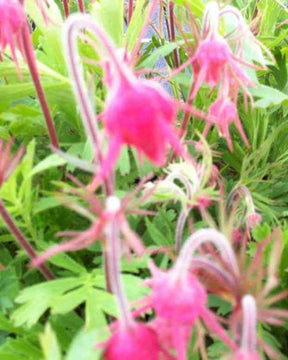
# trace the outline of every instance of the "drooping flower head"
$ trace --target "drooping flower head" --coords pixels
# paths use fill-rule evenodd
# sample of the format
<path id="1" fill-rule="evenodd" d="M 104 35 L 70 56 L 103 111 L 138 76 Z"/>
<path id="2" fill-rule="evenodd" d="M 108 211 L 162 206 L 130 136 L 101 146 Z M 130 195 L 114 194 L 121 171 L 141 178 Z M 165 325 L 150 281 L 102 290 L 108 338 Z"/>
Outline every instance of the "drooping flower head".
<path id="1" fill-rule="evenodd" d="M 207 299 L 206 289 L 203 286 L 193 274 L 184 274 L 180 277 L 175 277 L 173 271 L 165 273 L 160 272 L 151 266 L 150 268 L 154 274 L 154 278 L 151 283 L 153 289 L 152 296 L 152 300 L 153 306 L 158 316 L 169 320 L 175 323 L 187 324 L 193 325 L 200 316 L 206 305 Z"/>
<path id="2" fill-rule="evenodd" d="M 104 360 L 134 360 L 136 359 L 141 360 L 145 360 L 149 359 L 154 360 L 159 360 L 160 352 L 160 347 L 158 337 L 155 331 L 146 325 L 139 323 L 135 323 L 127 329 L 122 329 L 120 328 L 114 332 L 107 342 L 104 352 Z"/>
<path id="3" fill-rule="evenodd" d="M 69 68 L 74 87 L 75 94 L 79 100 L 79 105 L 86 130 L 95 147 L 100 149 L 98 131 L 95 124 L 95 116 L 92 106 L 88 103 L 86 86 L 77 66 L 79 58 L 76 39 L 80 30 L 84 28 L 94 33 L 105 51 L 106 57 L 102 59 L 105 63 L 106 83 L 108 90 L 108 94 L 101 118 L 103 119 L 105 129 L 109 139 L 108 151 L 105 157 L 100 160 L 101 165 L 100 170 L 91 185 L 91 189 L 95 189 L 104 178 L 110 173 L 118 158 L 122 145 L 133 146 L 141 157 L 143 153 L 154 165 L 161 166 L 165 164 L 168 144 L 178 153 L 184 154 L 183 150 L 173 128 L 173 123 L 177 108 L 175 100 L 171 97 L 153 80 L 140 79 L 136 77 L 131 68 L 123 61 L 114 45 L 102 28 L 89 16 L 77 14 L 69 17 L 64 26 L 63 42 L 68 60 L 67 64 Z"/>
<path id="4" fill-rule="evenodd" d="M 0 55 L 4 52 L 7 46 L 9 46 L 11 50 L 12 57 L 18 69 L 18 62 L 16 54 L 16 47 L 18 47 L 21 52 L 22 47 L 21 42 L 21 30 L 26 21 L 26 16 L 23 7 L 18 0 L 0 0 Z"/>
<path id="5" fill-rule="evenodd" d="M 191 94 L 190 98 L 194 98 L 203 82 L 213 88 L 222 83 L 229 87 L 233 88 L 233 95 L 238 94 L 239 88 L 243 88 L 245 96 L 251 96 L 247 85 L 256 86 L 249 78 L 242 66 L 243 64 L 246 68 L 259 69 L 259 68 L 246 60 L 242 45 L 240 50 L 234 48 L 235 41 L 230 44 L 229 39 L 229 34 L 222 36 L 219 31 L 219 21 L 221 17 L 227 13 L 233 13 L 237 29 L 242 32 L 242 37 L 246 39 L 249 44 L 254 43 L 252 48 L 258 55 L 253 58 L 259 62 L 264 69 L 265 61 L 259 46 L 255 46 L 256 41 L 251 33 L 247 31 L 247 27 L 242 16 L 238 16 L 239 11 L 230 6 L 220 11 L 218 5 L 215 1 L 211 1 L 206 6 L 203 22 L 202 38 L 194 55 L 190 60 L 194 71 L 195 80 L 193 92 Z"/>
<path id="6" fill-rule="evenodd" d="M 218 129 L 220 135 L 226 138 L 230 151 L 233 151 L 232 141 L 230 135 L 229 129 L 230 125 L 234 122 L 236 127 L 243 139 L 245 144 L 249 147 L 249 143 L 243 129 L 237 110 L 236 105 L 227 97 L 223 96 L 220 94 L 217 100 L 210 105 L 209 112 L 209 119 L 203 132 L 203 136 L 207 136 L 206 135 L 209 129 L 214 124 Z"/>
<path id="7" fill-rule="evenodd" d="M 155 310 L 157 318 L 162 319 L 157 321 L 166 335 L 167 341 L 170 347 L 174 346 L 180 359 L 182 354 L 186 352 L 187 342 L 183 340 L 189 338 L 189 325 L 191 329 L 197 320 L 201 318 L 212 332 L 216 332 L 221 339 L 231 348 L 235 350 L 235 345 L 229 338 L 212 313 L 207 308 L 207 293 L 205 288 L 191 271 L 193 262 L 193 255 L 197 248 L 206 242 L 211 242 L 218 248 L 225 263 L 229 264 L 231 273 L 238 277 L 238 268 L 233 251 L 227 240 L 223 235 L 216 231 L 211 229 L 204 229 L 196 232 L 188 239 L 181 250 L 177 260 L 171 269 L 166 272 L 160 271 L 151 261 L 150 268 L 153 277 L 145 282 L 152 288 L 152 293 L 150 297 L 151 305 Z M 212 268 L 221 273 L 221 271 L 214 266 Z M 183 332 L 184 337 L 178 336 Z M 165 323 L 167 327 L 167 332 L 165 329 Z M 175 330 L 173 334 L 172 327 Z M 209 260 L 206 264 L 208 267 Z"/>

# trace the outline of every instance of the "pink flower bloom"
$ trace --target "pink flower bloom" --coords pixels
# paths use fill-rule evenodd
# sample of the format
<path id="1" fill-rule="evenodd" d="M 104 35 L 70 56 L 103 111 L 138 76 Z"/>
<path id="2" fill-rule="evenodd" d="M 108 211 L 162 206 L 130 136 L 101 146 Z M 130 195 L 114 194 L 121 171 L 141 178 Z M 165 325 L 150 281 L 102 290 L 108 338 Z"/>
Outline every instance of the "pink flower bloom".
<path id="1" fill-rule="evenodd" d="M 119 329 L 115 331 L 108 341 L 104 353 L 104 359 L 107 360 L 148 360 L 159 360 L 160 354 L 160 346 L 158 338 L 156 332 L 147 326 L 143 324 L 138 323 L 134 323 L 132 326 L 126 329 Z"/>
<path id="2" fill-rule="evenodd" d="M 198 74 L 198 78 L 197 82 L 200 86 L 203 80 L 211 87 L 215 87 L 219 82 L 223 74 L 223 70 L 226 65 L 231 62 L 232 52 L 229 47 L 228 43 L 219 34 L 214 34 L 200 42 L 199 46 L 194 56 L 193 66 Z M 198 70 L 200 67 L 200 71 Z"/>
<path id="3" fill-rule="evenodd" d="M 181 279 L 173 278 L 173 272 L 167 272 L 169 273 L 164 273 L 160 276 L 152 281 L 153 292 L 152 295 L 152 303 L 157 315 L 161 317 L 177 323 L 193 325 L 198 318 L 200 317 L 202 312 L 206 305 L 207 297 L 206 290 L 196 277 L 190 274 L 185 277 L 184 273 Z"/>
<path id="4" fill-rule="evenodd" d="M 240 349 L 242 350 L 238 350 L 233 356 L 233 360 L 259 360 L 261 359 L 259 355 L 254 351 L 244 350 Z"/>
<path id="5" fill-rule="evenodd" d="M 104 111 L 102 115 L 104 120 L 104 125 L 109 136 L 109 144 L 108 151 L 101 165 L 101 168 L 91 184 L 90 189 L 94 190 L 100 183 L 112 170 L 118 158 L 121 149 L 123 145 L 133 146 L 136 150 L 141 160 L 143 154 L 156 166 L 163 166 L 166 162 L 168 145 L 171 145 L 174 151 L 185 156 L 185 153 L 173 128 L 173 124 L 176 114 L 176 106 L 173 99 L 155 82 L 150 80 L 138 79 L 130 72 L 129 78 L 121 77 L 112 86 L 108 94 Z"/>
<path id="6" fill-rule="evenodd" d="M 238 114 L 236 106 L 228 97 L 226 98 L 220 95 L 216 101 L 212 103 L 209 109 L 209 120 L 207 123 L 202 136 L 206 136 L 208 131 L 213 124 L 218 128 L 219 133 L 226 138 L 228 145 L 230 150 L 233 151 L 232 143 L 229 131 L 229 127 L 232 122 L 235 122 L 235 124 L 246 145 L 249 146 L 249 143 L 247 139 L 241 124 Z"/>
<path id="7" fill-rule="evenodd" d="M 104 31 L 89 15 L 77 15 L 68 17 L 64 30 L 63 41 L 67 56 L 69 60 L 67 64 L 73 81 L 73 88 L 79 102 L 79 107 L 87 133 L 92 142 L 101 167 L 88 188 L 93 191 L 111 172 L 118 158 L 122 145 L 134 146 L 140 157 L 143 153 L 155 166 L 163 166 L 166 161 L 167 150 L 169 143 L 176 153 L 185 154 L 173 127 L 173 122 L 176 116 L 177 107 L 186 109 L 185 104 L 178 103 L 171 97 L 155 81 L 137 78 L 120 53 Z M 104 80 L 107 86 L 108 92 L 104 110 L 101 114 L 109 141 L 107 154 L 103 156 L 95 121 L 94 111 L 88 98 L 85 83 L 77 65 L 78 52 L 76 38 L 81 28 L 92 31 L 100 41 L 105 51 L 105 57 L 101 57 L 105 72 Z M 189 108 L 190 112 L 196 113 L 200 116 L 205 117 L 201 112 Z"/>
<path id="8" fill-rule="evenodd" d="M 19 66 L 16 54 L 16 45 L 22 51 L 21 36 L 21 32 L 22 28 L 26 21 L 26 16 L 23 7 L 18 0 L 0 0 L 0 54 L 5 51 L 5 49 L 9 44 L 11 51 L 13 59 L 18 69 Z"/>
<path id="9" fill-rule="evenodd" d="M 105 126 L 110 137 L 112 143 L 118 142 L 119 146 L 123 144 L 134 146 L 140 155 L 144 153 L 151 162 L 157 166 L 162 166 L 166 163 L 167 144 L 170 143 L 175 147 L 178 145 L 176 135 L 173 134 L 172 124 L 176 114 L 176 110 L 173 101 L 165 91 L 154 82 L 135 78 L 131 81 L 124 78 L 114 91 L 112 90 L 108 96 L 104 112 Z"/>

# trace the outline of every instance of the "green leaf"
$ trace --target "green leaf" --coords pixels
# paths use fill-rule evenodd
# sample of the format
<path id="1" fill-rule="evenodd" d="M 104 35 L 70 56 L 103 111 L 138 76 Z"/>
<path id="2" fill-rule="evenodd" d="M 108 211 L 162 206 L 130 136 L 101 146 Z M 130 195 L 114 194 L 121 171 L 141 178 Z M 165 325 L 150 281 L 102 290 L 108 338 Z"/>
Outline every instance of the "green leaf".
<path id="1" fill-rule="evenodd" d="M 95 349 L 95 345 L 100 341 L 100 333 L 97 331 L 87 331 L 84 329 L 82 329 L 75 338 L 72 343 L 69 349 L 65 360 L 99 360 L 102 352 L 100 349 Z"/>
<path id="2" fill-rule="evenodd" d="M 45 327 L 45 332 L 39 335 L 40 336 L 40 340 L 41 346 L 42 347 L 45 358 L 45 360 L 61 360 L 62 358 L 60 348 L 57 339 L 56 335 L 49 324 L 48 323 Z"/>
<path id="3" fill-rule="evenodd" d="M 61 166 L 67 163 L 67 161 L 58 155 L 56 154 L 51 154 L 35 166 L 31 172 L 30 172 L 29 176 L 33 176 L 50 168 Z"/>
<path id="4" fill-rule="evenodd" d="M 51 197 L 42 198 L 38 201 L 34 203 L 33 212 L 34 216 L 35 215 L 42 212 L 56 207 L 62 204 L 61 203 L 57 198 L 51 196 Z"/>
<path id="5" fill-rule="evenodd" d="M 123 176 L 129 174 L 131 169 L 129 155 L 129 151 L 127 146 L 123 146 L 122 149 L 121 154 L 117 163 L 117 164 L 116 168 L 119 169 L 120 174 Z"/>
<path id="6" fill-rule="evenodd" d="M 144 68 L 151 69 L 153 68 L 160 57 L 164 57 L 170 54 L 173 50 L 177 48 L 177 44 L 175 43 L 168 43 L 158 48 L 140 64 L 140 68 Z"/>
<path id="7" fill-rule="evenodd" d="M 202 0 L 173 0 L 174 3 L 180 5 L 189 5 L 190 8 L 194 15 L 197 16 L 202 17 L 202 16 L 204 12 L 205 6 Z"/>
<path id="8" fill-rule="evenodd" d="M 85 287 L 81 287 L 77 289 L 61 295 L 55 299 L 55 303 L 51 307 L 51 313 L 54 314 L 64 314 L 71 311 L 85 301 L 86 297 L 87 290 Z"/>
<path id="9" fill-rule="evenodd" d="M 55 303 L 55 299 L 60 296 L 67 291 L 81 285 L 83 280 L 82 278 L 66 278 L 49 281 L 45 283 L 38 284 L 30 287 L 26 287 L 15 300 L 18 304 L 23 304 L 13 313 L 12 318 L 16 326 L 26 325 L 30 327 L 35 324 L 38 320 L 44 313 L 47 309 Z"/>
<path id="10" fill-rule="evenodd" d="M 114 41 L 117 46 L 123 46 L 123 13 L 124 5 L 123 0 L 101 0 L 97 2 L 94 2 L 91 6 L 91 10 L 90 12 L 104 28 Z M 113 21 L 110 20 L 113 19 Z"/>
<path id="11" fill-rule="evenodd" d="M 257 241 L 259 242 L 264 240 L 271 234 L 271 230 L 270 226 L 266 223 L 262 224 L 260 224 L 255 227 L 252 231 L 253 238 Z"/>
<path id="12" fill-rule="evenodd" d="M 276 89 L 265 85 L 260 85 L 255 89 L 251 89 L 251 92 L 253 96 L 259 98 L 259 100 L 256 100 L 254 104 L 256 108 L 257 107 L 262 108 L 266 108 L 272 105 L 277 105 L 283 103 L 285 104 L 283 105 L 288 105 L 288 95 L 284 93 L 283 93 Z"/>

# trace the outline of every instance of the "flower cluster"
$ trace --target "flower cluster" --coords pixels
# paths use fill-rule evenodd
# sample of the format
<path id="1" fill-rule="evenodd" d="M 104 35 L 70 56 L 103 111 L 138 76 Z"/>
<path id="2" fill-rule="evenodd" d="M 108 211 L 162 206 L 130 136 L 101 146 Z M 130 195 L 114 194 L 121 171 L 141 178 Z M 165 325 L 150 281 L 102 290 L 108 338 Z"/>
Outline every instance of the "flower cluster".
<path id="1" fill-rule="evenodd" d="M 23 7 L 18 0 L 1 0 L 0 3 L 0 54 L 2 55 L 8 45 L 10 46 L 12 57 L 18 69 L 19 69 L 19 66 L 16 54 L 16 46 L 23 52 L 23 48 L 22 44 L 21 33 L 22 29 L 25 24 L 26 20 L 26 15 Z"/>

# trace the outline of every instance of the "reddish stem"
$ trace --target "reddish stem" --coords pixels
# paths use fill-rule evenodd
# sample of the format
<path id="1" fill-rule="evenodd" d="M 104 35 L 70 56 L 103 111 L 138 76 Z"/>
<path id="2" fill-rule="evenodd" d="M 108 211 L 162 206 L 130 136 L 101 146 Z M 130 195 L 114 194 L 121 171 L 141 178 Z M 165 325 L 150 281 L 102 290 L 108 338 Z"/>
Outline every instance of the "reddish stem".
<path id="1" fill-rule="evenodd" d="M 64 10 L 65 14 L 65 18 L 69 18 L 68 17 L 70 13 L 69 8 L 69 0 L 63 0 Z"/>
<path id="2" fill-rule="evenodd" d="M 129 26 L 133 13 L 133 0 L 129 0 L 128 15 L 128 24 Z"/>
<path id="3" fill-rule="evenodd" d="M 42 86 L 40 81 L 40 77 L 38 72 L 34 50 L 30 34 L 28 23 L 23 26 L 21 33 L 23 45 L 23 49 L 25 56 L 30 72 L 39 100 L 46 122 L 51 142 L 54 147 L 59 148 L 59 145 L 57 136 L 51 115 Z"/>
<path id="4" fill-rule="evenodd" d="M 26 239 L 20 230 L 16 225 L 14 221 L 10 215 L 7 211 L 4 205 L 2 200 L 0 198 L 0 213 L 3 219 L 10 231 L 14 236 L 18 242 L 19 244 L 25 251 L 30 258 L 31 259 L 36 259 L 37 255 L 34 249 L 33 248 Z M 54 276 L 48 268 L 43 264 L 41 264 L 40 266 L 39 264 L 39 269 L 47 280 L 51 280 L 54 279 Z"/>
<path id="5" fill-rule="evenodd" d="M 79 10 L 81 13 L 85 13 L 84 1 L 82 0 L 78 0 L 78 4 Z"/>
<path id="6" fill-rule="evenodd" d="M 170 27 L 171 41 L 175 42 L 175 31 L 174 14 L 174 2 L 169 2 L 169 13 Z M 179 64 L 177 51 L 176 48 L 173 52 L 175 64 L 176 67 L 179 67 Z"/>

